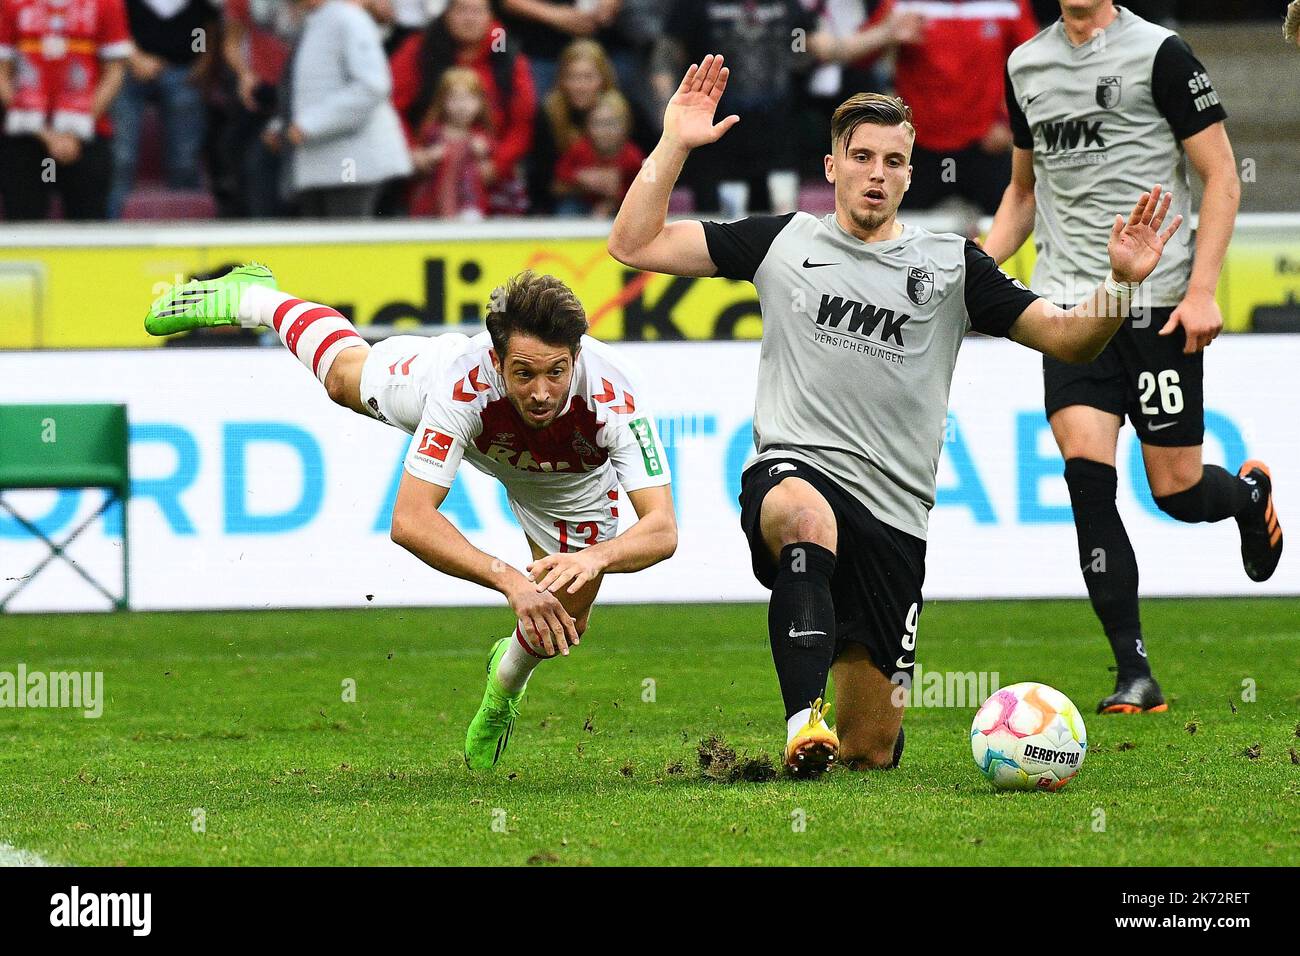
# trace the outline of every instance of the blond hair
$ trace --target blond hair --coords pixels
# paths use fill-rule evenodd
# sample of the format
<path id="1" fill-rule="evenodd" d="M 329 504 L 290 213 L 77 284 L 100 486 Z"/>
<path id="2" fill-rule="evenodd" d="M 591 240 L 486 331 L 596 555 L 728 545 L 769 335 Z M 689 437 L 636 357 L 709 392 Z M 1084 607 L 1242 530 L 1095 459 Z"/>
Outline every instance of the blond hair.
<path id="1" fill-rule="evenodd" d="M 475 71 L 466 67 L 452 67 L 445 71 L 439 81 L 427 113 L 423 121 L 424 125 L 434 122 L 442 122 L 445 115 L 446 103 L 452 92 L 458 88 L 465 89 L 478 97 L 480 104 L 479 112 L 474 121 L 476 125 L 480 125 L 486 128 L 491 127 L 491 118 L 487 102 L 485 90 L 479 77 Z"/>
<path id="2" fill-rule="evenodd" d="M 610 89 L 601 94 L 589 114 L 594 114 L 597 110 L 605 108 L 610 109 L 616 113 L 630 131 L 632 120 L 632 111 L 628 100 L 616 89 Z"/>
<path id="3" fill-rule="evenodd" d="M 579 39 L 566 46 L 558 60 L 557 80 L 554 87 L 547 95 L 544 102 L 544 111 L 551 130 L 557 153 L 561 154 L 582 136 L 584 131 L 580 123 L 576 122 L 562 91 L 561 84 L 565 70 L 574 62 L 588 60 L 594 63 L 602 79 L 602 94 L 617 89 L 617 80 L 614 68 L 603 47 L 596 41 L 589 39 Z"/>

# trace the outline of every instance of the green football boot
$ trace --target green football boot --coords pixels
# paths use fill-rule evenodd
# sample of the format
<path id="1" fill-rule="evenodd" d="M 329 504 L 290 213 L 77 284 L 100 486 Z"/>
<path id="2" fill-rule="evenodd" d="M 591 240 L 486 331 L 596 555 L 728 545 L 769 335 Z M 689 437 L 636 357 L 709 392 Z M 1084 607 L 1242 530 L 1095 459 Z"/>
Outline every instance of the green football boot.
<path id="1" fill-rule="evenodd" d="M 191 281 L 173 286 L 152 304 L 145 321 L 145 329 L 150 335 L 163 336 L 199 328 L 240 324 L 239 311 L 243 293 L 249 286 L 260 286 L 276 290 L 276 281 L 269 268 L 256 262 L 237 267 L 217 279 Z"/>
<path id="2" fill-rule="evenodd" d="M 466 736 L 464 758 L 468 768 L 476 770 L 492 768 L 506 750 L 515 720 L 519 716 L 524 690 L 512 695 L 502 691 L 497 684 L 494 676 L 500 661 L 509 645 L 510 638 L 502 638 L 494 644 L 488 660 L 486 689 L 479 709 L 469 726 Z"/>

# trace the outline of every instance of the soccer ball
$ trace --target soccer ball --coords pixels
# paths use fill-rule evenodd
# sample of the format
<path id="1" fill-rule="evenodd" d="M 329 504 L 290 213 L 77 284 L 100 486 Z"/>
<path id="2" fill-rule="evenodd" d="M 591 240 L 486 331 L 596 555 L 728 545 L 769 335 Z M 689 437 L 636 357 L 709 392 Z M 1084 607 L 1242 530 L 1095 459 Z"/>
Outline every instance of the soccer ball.
<path id="1" fill-rule="evenodd" d="M 981 773 L 999 790 L 1059 790 L 1071 780 L 1082 765 L 1087 750 L 1086 731 L 1080 714 L 1068 697 L 1049 686 L 1034 682 L 1023 682 L 1001 688 L 987 699 L 977 713 L 972 724 L 970 741 L 974 760 Z"/>

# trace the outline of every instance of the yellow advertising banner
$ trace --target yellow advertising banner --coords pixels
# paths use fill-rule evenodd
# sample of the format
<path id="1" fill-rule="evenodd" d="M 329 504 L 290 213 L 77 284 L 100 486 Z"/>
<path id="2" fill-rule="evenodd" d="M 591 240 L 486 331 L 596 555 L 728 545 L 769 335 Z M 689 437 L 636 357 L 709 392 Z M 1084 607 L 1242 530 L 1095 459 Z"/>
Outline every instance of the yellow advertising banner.
<path id="1" fill-rule="evenodd" d="M 1240 219 L 1226 258 L 1215 295 L 1224 319 L 1225 332 L 1245 332 L 1255 330 L 1300 332 L 1300 219 L 1292 226 L 1244 226 Z M 1031 236 L 1024 246 L 1002 266 L 1007 272 L 1029 285 L 1035 257 Z"/>
<path id="2" fill-rule="evenodd" d="M 258 242 L 250 244 L 85 245 L 9 246 L 0 251 L 0 349 L 138 347 L 160 344 L 144 332 L 142 322 L 148 303 L 169 284 L 196 274 L 218 273 L 235 264 L 255 259 L 272 265 L 282 288 L 300 297 L 336 307 L 358 324 L 451 325 L 479 323 L 492 289 L 510 274 L 528 268 L 553 273 L 572 286 L 587 308 L 594 335 L 607 340 L 752 339 L 761 336 L 761 318 L 754 287 L 744 282 L 649 275 L 625 268 L 608 255 L 601 238 L 494 238 L 432 241 Z M 1228 330 L 1249 330 L 1258 311 L 1273 309 L 1272 316 L 1300 309 L 1300 247 L 1285 233 L 1235 237 L 1218 291 Z M 1027 282 L 1032 267 L 1033 249 L 1029 244 L 1007 263 L 1008 272 Z"/>
<path id="3" fill-rule="evenodd" d="M 480 324 L 492 290 L 509 275 L 527 268 L 552 273 L 570 284 L 586 307 L 594 336 L 604 339 L 656 340 L 761 337 L 761 320 L 755 292 L 749 283 L 649 275 L 628 269 L 609 257 L 602 241 L 591 239 L 540 241 L 510 239 L 434 243 L 394 242 L 146 248 L 10 248 L 0 269 L 0 348 L 136 347 L 160 344 L 142 330 L 146 307 L 167 285 L 195 274 L 208 274 L 251 259 L 271 265 L 282 288 L 298 297 L 334 306 L 359 325 Z"/>

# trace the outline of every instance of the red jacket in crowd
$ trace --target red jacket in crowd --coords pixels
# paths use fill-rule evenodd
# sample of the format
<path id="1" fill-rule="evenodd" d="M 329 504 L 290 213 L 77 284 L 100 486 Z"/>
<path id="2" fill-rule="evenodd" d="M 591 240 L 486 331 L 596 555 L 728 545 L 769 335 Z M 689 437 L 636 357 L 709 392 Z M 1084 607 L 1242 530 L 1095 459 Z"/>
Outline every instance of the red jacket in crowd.
<path id="1" fill-rule="evenodd" d="M 450 218 L 462 216 L 470 212 L 485 215 L 488 211 L 488 196 L 479 167 L 479 155 L 491 153 L 488 138 L 481 130 L 473 130 L 467 138 L 449 137 L 437 122 L 426 124 L 419 137 L 421 147 L 443 146 L 442 156 L 428 172 L 414 174 L 407 210 L 411 216 Z"/>
<path id="2" fill-rule="evenodd" d="M 598 154 L 590 138 L 584 134 L 559 159 L 555 168 L 556 181 L 575 187 L 584 198 L 596 200 L 607 198 L 590 194 L 578 184 L 577 173 L 585 169 L 615 167 L 621 174 L 622 192 L 624 196 L 641 169 L 645 156 L 634 143 L 627 142 L 615 157 L 604 157 Z"/>
<path id="3" fill-rule="evenodd" d="M 490 60 L 492 40 L 501 25 L 494 21 L 479 48 L 472 56 L 459 56 L 456 65 L 474 69 L 484 90 L 492 125 L 493 163 L 499 179 L 510 179 L 516 175 L 518 164 L 524 159 L 532 145 L 533 129 L 537 107 L 535 89 L 529 64 L 524 55 L 514 55 L 513 88 L 508 102 L 504 102 Z M 415 133 L 406 116 L 421 90 L 424 36 L 422 32 L 410 37 L 397 48 L 390 62 L 393 80 L 392 102 L 403 120 L 409 142 L 415 143 Z"/>
<path id="4" fill-rule="evenodd" d="M 133 49 L 123 0 L 70 0 L 58 5 L 42 0 L 0 0 L 0 59 L 12 61 L 14 96 L 6 114 L 5 131 L 10 135 L 34 134 L 45 128 L 75 135 L 84 141 L 112 131 L 106 114 L 95 120 L 92 115 L 93 94 L 100 77 L 101 61 L 127 57 Z"/>
<path id="5" fill-rule="evenodd" d="M 921 13 L 927 20 L 922 42 L 899 46 L 896 59 L 895 89 L 912 109 L 917 145 L 934 152 L 957 151 L 978 142 L 996 122 L 1007 123 L 1004 89 L 1005 63 L 1012 50 L 1038 33 L 1038 26 L 1027 0 L 882 0 L 862 29 L 876 26 L 894 10 Z"/>

